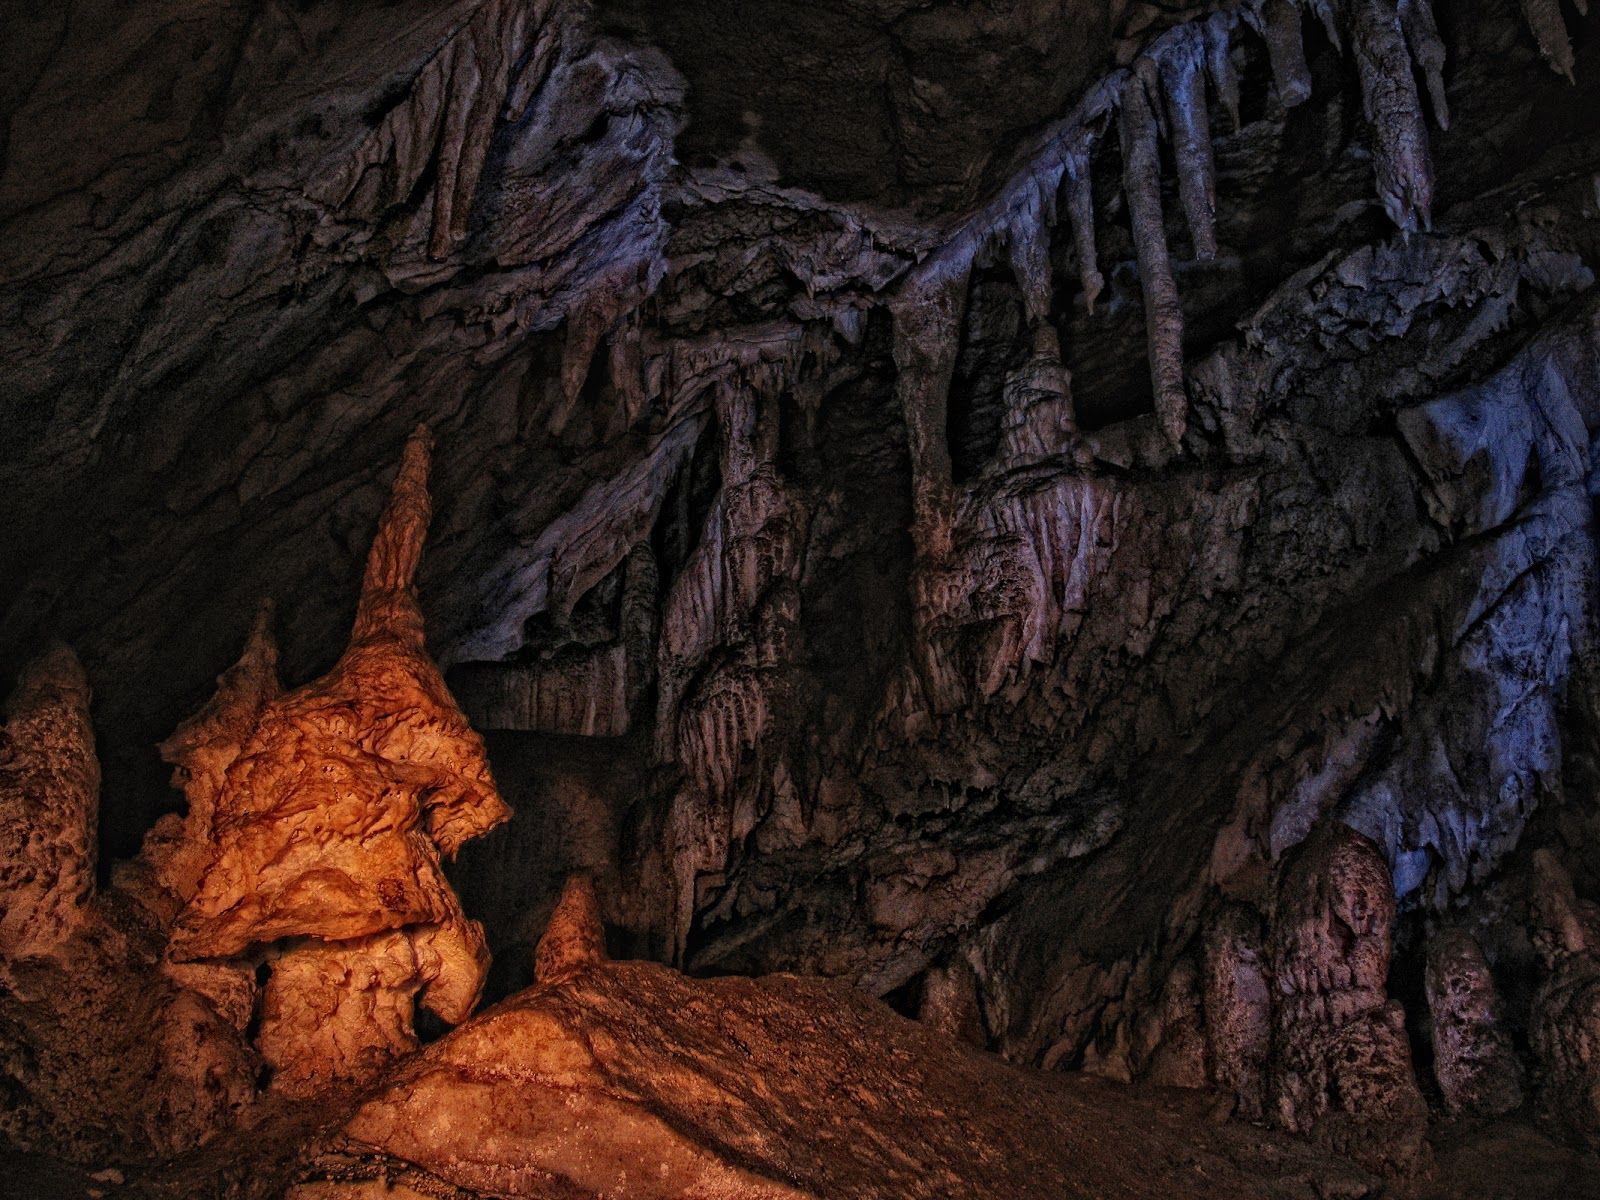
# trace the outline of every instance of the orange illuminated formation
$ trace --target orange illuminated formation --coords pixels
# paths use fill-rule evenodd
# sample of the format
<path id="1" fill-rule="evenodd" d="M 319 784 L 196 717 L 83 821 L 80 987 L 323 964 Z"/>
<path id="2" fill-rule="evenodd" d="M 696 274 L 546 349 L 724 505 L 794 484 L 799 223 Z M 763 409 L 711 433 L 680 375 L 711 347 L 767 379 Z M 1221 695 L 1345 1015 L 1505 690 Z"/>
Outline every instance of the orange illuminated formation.
<path id="1" fill-rule="evenodd" d="M 191 805 L 184 829 L 155 869 L 183 903 L 172 934 L 169 955 L 179 961 L 226 959 L 264 951 L 272 966 L 264 994 L 258 1045 L 279 1091 L 304 1096 L 335 1082 L 363 1079 L 416 1045 L 412 1022 L 415 997 L 452 1024 L 466 1018 L 478 1000 L 488 962 L 481 926 L 465 917 L 439 862 L 510 816 L 491 779 L 483 745 L 453 701 L 427 651 L 413 583 L 431 513 L 427 488 L 431 435 L 421 428 L 411 438 L 372 547 L 350 645 L 327 676 L 281 695 L 270 629 L 260 622 L 239 664 L 220 680 L 216 698 L 162 747 L 176 765 Z"/>

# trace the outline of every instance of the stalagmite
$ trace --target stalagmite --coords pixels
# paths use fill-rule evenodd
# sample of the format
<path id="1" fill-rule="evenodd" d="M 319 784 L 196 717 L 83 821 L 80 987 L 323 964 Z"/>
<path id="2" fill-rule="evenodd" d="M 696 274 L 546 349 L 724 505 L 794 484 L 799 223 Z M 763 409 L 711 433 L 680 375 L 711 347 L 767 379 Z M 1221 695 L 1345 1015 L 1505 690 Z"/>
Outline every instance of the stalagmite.
<path id="1" fill-rule="evenodd" d="M 0 962 L 51 953 L 83 923 L 95 885 L 95 836 L 100 775 L 89 711 L 90 690 L 83 670 L 72 650 L 57 644 L 26 667 L 5 707 L 5 724 L 0 730 Z"/>
<path id="2" fill-rule="evenodd" d="M 1061 359 L 1059 336 L 1048 321 L 1038 323 L 1032 331 L 1033 349 L 1027 363 L 1007 375 L 1003 390 L 1005 409 L 1001 428 L 1005 463 L 1023 466 L 1061 453 L 1078 443 L 1078 431 L 1073 408 L 1069 375 Z"/>
<path id="3" fill-rule="evenodd" d="M 1544 978 L 1534 998 L 1529 1019 L 1529 1040 L 1537 1063 L 1538 1103 L 1543 1114 L 1600 1147 L 1600 906 L 1578 897 L 1566 870 L 1548 849 L 1533 854 L 1529 902 L 1534 945 L 1544 968 Z"/>
<path id="4" fill-rule="evenodd" d="M 1128 75 L 1121 92 L 1120 126 L 1125 185 L 1145 307 L 1147 342 L 1156 413 L 1170 444 L 1178 447 L 1187 429 L 1187 404 L 1183 366 L 1183 317 L 1166 242 L 1160 196 L 1160 164 L 1155 118 L 1146 79 L 1136 70 Z"/>
<path id="5" fill-rule="evenodd" d="M 1463 928 L 1445 928 L 1431 939 L 1428 950 L 1425 983 L 1432 1029 L 1435 1077 L 1448 1110 L 1480 1116 L 1497 1116 L 1520 1107 L 1523 1099 L 1519 1067 L 1509 1037 L 1501 1023 L 1499 1001 L 1489 967 L 1475 939 Z"/>
<path id="6" fill-rule="evenodd" d="M 182 905 L 193 896 L 207 862 L 216 799 L 225 786 L 227 772 L 255 728 L 264 707 L 283 692 L 278 673 L 278 650 L 272 631 L 273 608 L 266 603 L 259 609 L 241 658 L 217 679 L 217 689 L 211 700 L 158 746 L 161 757 L 174 767 L 174 784 L 183 790 L 188 807 L 183 817 L 164 817 L 146 839 L 142 856 L 154 871 L 157 881 Z"/>
<path id="7" fill-rule="evenodd" d="M 1305 56 L 1299 8 L 1288 0 L 1267 0 L 1259 11 L 1246 5 L 1243 11 L 1267 42 L 1271 71 L 1278 98 L 1285 108 L 1295 107 L 1310 98 L 1312 90 L 1309 68 Z"/>
<path id="8" fill-rule="evenodd" d="M 592 879 L 588 875 L 576 874 L 569 877 L 535 952 L 535 978 L 539 984 L 559 983 L 593 965 L 607 961 L 603 923 Z"/>
<path id="9" fill-rule="evenodd" d="M 1441 129 L 1448 129 L 1450 121 L 1448 101 L 1442 76 L 1447 54 L 1434 17 L 1431 0 L 1399 0 L 1398 13 L 1411 56 L 1423 73 L 1427 84 L 1434 117 Z"/>
<path id="10" fill-rule="evenodd" d="M 222 690 L 225 712 L 260 707 L 248 735 L 230 727 L 226 739 L 243 739 L 214 797 L 214 814 L 205 835 L 206 864 L 173 929 L 168 952 L 178 961 L 225 958 L 297 938 L 276 956 L 265 994 L 259 1044 L 280 1091 L 304 1096 L 338 1081 L 362 1079 L 412 1044 L 411 1007 L 416 994 L 446 1021 L 460 1021 L 475 1003 L 488 962 L 480 927 L 466 919 L 440 867 L 440 857 L 510 816 L 494 787 L 480 739 L 457 710 L 426 650 L 414 582 L 431 513 L 427 484 L 431 436 L 424 427 L 411 437 L 370 552 L 349 648 L 328 676 L 260 704 L 276 685 L 259 642 L 253 664 Z M 210 735 L 214 722 L 204 718 L 185 727 Z"/>
<path id="11" fill-rule="evenodd" d="M 1433 177 L 1429 142 L 1409 55 L 1406 49 L 1393 0 L 1356 0 L 1353 6 L 1352 35 L 1363 95 L 1363 104 L 1373 146 L 1378 194 L 1390 219 L 1404 232 L 1431 225 Z"/>
<path id="12" fill-rule="evenodd" d="M 185 1151 L 233 1122 L 253 1101 L 256 1064 L 229 1013 L 200 988 L 189 988 L 161 961 L 162 930 L 120 892 L 96 890 L 94 853 L 100 774 L 89 711 L 90 689 L 74 652 L 60 645 L 49 648 L 23 671 L 0 728 L 0 1095 L 0 1161 L 19 1147 L 78 1157 L 123 1158 Z M 0 1191 L 6 1191 L 4 1164 L 0 1162 Z"/>
<path id="13" fill-rule="evenodd" d="M 1387 863 L 1376 843 L 1342 824 L 1324 825 L 1293 853 L 1279 880 L 1270 954 L 1276 983 L 1270 1101 L 1275 1122 L 1293 1132 L 1306 1133 L 1370 1166 L 1385 1171 L 1413 1170 L 1426 1159 L 1426 1106 L 1415 1083 L 1402 1006 L 1386 994 L 1396 901 Z"/>
<path id="14" fill-rule="evenodd" d="M 1202 1017 L 1200 973 L 1192 959 L 1185 958 L 1178 961 L 1168 975 L 1153 1011 L 1151 1024 L 1159 1028 L 1158 1042 L 1149 1054 L 1143 1077 L 1148 1083 L 1163 1087 L 1204 1088 L 1208 1081 L 1207 1058 L 1208 1050 Z"/>
<path id="15" fill-rule="evenodd" d="M 1178 173 L 1179 193 L 1191 234 L 1196 258 L 1206 262 L 1216 257 L 1214 168 L 1203 72 L 1204 48 L 1198 33 L 1192 29 L 1161 55 L 1160 72 L 1168 116 L 1168 125 Z"/>
<path id="16" fill-rule="evenodd" d="M 1214 15 L 1201 26 L 1204 43 L 1206 66 L 1212 85 L 1230 120 L 1231 128 L 1237 132 L 1241 125 L 1239 81 L 1231 57 L 1232 30 L 1236 19 L 1232 13 L 1220 13 Z"/>
<path id="17" fill-rule="evenodd" d="M 1064 179 L 1067 193 L 1067 205 L 1086 311 L 1093 313 L 1095 301 L 1104 288 L 1104 279 L 1098 268 L 1090 156 L 1090 151 L 1086 148 L 1067 155 Z"/>
<path id="18" fill-rule="evenodd" d="M 931 968 L 924 979 L 918 1014 L 918 1021 L 957 1040 L 981 1049 L 987 1046 L 988 1039 L 984 1024 L 979 993 L 979 981 L 972 967 L 965 958 L 957 956 L 944 965 Z"/>
<path id="19" fill-rule="evenodd" d="M 1266 1079 L 1272 1039 L 1270 982 L 1260 921 L 1254 910 L 1242 904 L 1230 904 L 1217 915 L 1205 935 L 1201 994 L 1212 1079 L 1216 1086 L 1235 1097 L 1236 1111 L 1245 1119 L 1258 1120 L 1264 1113 Z"/>
<path id="20" fill-rule="evenodd" d="M 1574 73 L 1575 59 L 1559 0 L 1521 0 L 1524 16 L 1544 58 L 1555 71 L 1575 83 Z"/>

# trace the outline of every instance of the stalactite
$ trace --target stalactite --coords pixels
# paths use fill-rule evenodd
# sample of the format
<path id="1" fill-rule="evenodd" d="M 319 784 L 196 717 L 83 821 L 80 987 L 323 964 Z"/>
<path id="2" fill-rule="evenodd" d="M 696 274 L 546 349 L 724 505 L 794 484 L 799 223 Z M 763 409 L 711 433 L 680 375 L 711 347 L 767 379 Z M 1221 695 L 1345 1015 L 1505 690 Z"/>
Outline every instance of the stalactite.
<path id="1" fill-rule="evenodd" d="M 1310 0 L 1310 6 L 1317 16 L 1329 40 L 1336 50 L 1343 51 L 1342 25 L 1343 21 L 1342 6 L 1343 0 Z"/>
<path id="2" fill-rule="evenodd" d="M 1364 111 L 1372 135 L 1378 194 L 1390 218 L 1404 232 L 1431 225 L 1433 179 L 1428 137 L 1409 57 L 1401 32 L 1398 13 L 1392 0 L 1358 0 L 1352 15 L 1352 35 L 1363 94 Z"/>
<path id="3" fill-rule="evenodd" d="M 1312 89 L 1310 75 L 1304 52 L 1300 11 L 1287 0 L 1267 0 L 1259 11 L 1248 7 L 1244 9 L 1245 15 L 1266 40 L 1272 74 L 1278 97 L 1285 108 L 1294 107 L 1310 98 Z"/>
<path id="4" fill-rule="evenodd" d="M 898 373 L 894 388 L 906 423 L 913 477 L 913 534 L 919 556 L 942 557 L 948 550 L 953 513 L 952 472 L 947 442 L 947 401 L 959 343 L 970 269 L 964 256 L 959 263 L 936 262 L 925 265 L 922 275 L 900 294 L 893 309 L 894 329 L 893 355 Z"/>
<path id="5" fill-rule="evenodd" d="M 1412 57 L 1424 74 L 1435 119 L 1442 129 L 1448 129 L 1450 120 L 1448 102 L 1443 79 L 1446 51 L 1435 21 L 1431 0 L 1399 0 L 1398 12 L 1405 38 Z"/>
<path id="6" fill-rule="evenodd" d="M 1230 119 L 1231 128 L 1237 132 L 1241 125 L 1239 81 L 1231 59 L 1231 37 L 1236 18 L 1230 13 L 1218 13 L 1202 25 L 1207 70 L 1216 93 Z"/>
<path id="7" fill-rule="evenodd" d="M 1121 96 L 1120 131 L 1126 189 L 1141 284 L 1145 302 L 1147 340 L 1156 412 L 1170 444 L 1177 447 L 1186 431 L 1187 403 L 1183 372 L 1183 319 L 1165 235 L 1160 196 L 1160 165 L 1155 118 L 1146 80 L 1137 70 L 1126 77 Z"/>
<path id="8" fill-rule="evenodd" d="M 1022 291 L 1029 322 L 1040 322 L 1048 319 L 1053 294 L 1050 255 L 1050 229 L 1054 214 L 1050 212 L 1044 187 L 1030 185 L 1021 204 L 1011 213 L 1007 231 L 1008 261 Z"/>
<path id="9" fill-rule="evenodd" d="M 641 342 L 642 334 L 642 317 L 640 311 L 636 309 L 627 315 L 608 341 L 608 369 L 611 382 L 619 401 L 616 432 L 621 433 L 633 428 L 646 408 L 649 398 L 644 376 L 644 367 Z"/>
<path id="10" fill-rule="evenodd" d="M 1523 13 L 1544 58 L 1556 72 L 1565 76 L 1570 82 L 1574 82 L 1574 57 L 1564 19 L 1560 9 L 1560 0 L 1521 0 Z M 1582 4 L 1579 11 L 1587 12 L 1587 4 Z"/>
<path id="11" fill-rule="evenodd" d="M 1066 158 L 1065 180 L 1069 221 L 1071 225 L 1086 310 L 1092 314 L 1095 302 L 1104 287 L 1104 279 L 1098 268 L 1093 204 L 1090 151 L 1086 148 L 1069 154 Z"/>
<path id="12" fill-rule="evenodd" d="M 1197 258 L 1206 262 L 1216 257 L 1214 167 L 1203 77 L 1203 46 L 1199 33 L 1191 29 L 1161 56 L 1160 73 L 1168 111 L 1169 133 L 1177 166 L 1179 191 Z"/>

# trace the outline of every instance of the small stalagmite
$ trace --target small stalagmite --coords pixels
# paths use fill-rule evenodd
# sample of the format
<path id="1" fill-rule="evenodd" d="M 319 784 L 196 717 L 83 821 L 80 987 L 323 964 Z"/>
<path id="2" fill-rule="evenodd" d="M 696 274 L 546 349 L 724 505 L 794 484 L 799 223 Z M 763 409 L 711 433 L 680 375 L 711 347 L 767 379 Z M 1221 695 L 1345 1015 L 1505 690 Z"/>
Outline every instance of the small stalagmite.
<path id="1" fill-rule="evenodd" d="M 541 984 L 560 983 L 593 965 L 607 961 L 604 926 L 592 878 L 580 873 L 569 877 L 535 952 L 535 980 Z"/>
<path id="2" fill-rule="evenodd" d="M 86 907 L 95 889 L 94 843 L 100 777 L 93 730 L 89 717 L 89 685 L 75 654 L 64 645 L 50 648 L 26 668 L 6 706 L 4 726 L 0 728 L 0 960 L 17 960 L 51 953 L 86 919 Z"/>
<path id="3" fill-rule="evenodd" d="M 918 1021 L 957 1040 L 981 1049 L 988 1047 L 988 1038 L 981 1005 L 979 980 L 970 963 L 958 954 L 944 964 L 930 969 L 924 979 L 918 1014 Z"/>
<path id="4" fill-rule="evenodd" d="M 1213 1083 L 1234 1097 L 1238 1114 L 1253 1121 L 1263 1116 L 1265 1085 L 1272 1039 L 1271 986 L 1260 919 L 1253 909 L 1243 904 L 1230 904 L 1220 911 L 1209 926 L 1204 940 L 1201 996 Z"/>
<path id="5" fill-rule="evenodd" d="M 259 1045 L 278 1091 L 303 1096 L 337 1083 L 365 1078 L 416 1044 L 411 1025 L 415 997 L 446 1021 L 459 1023 L 477 1002 L 488 962 L 481 927 L 466 918 L 439 865 L 463 844 L 509 817 L 490 775 L 481 740 L 457 708 L 426 651 L 414 582 L 431 511 L 427 487 L 431 434 L 420 428 L 410 439 L 370 554 L 351 643 L 331 672 L 311 684 L 279 696 L 263 642 L 223 682 L 217 702 L 168 741 L 167 754 L 189 770 L 191 801 L 203 801 L 190 831 L 203 845 L 203 865 L 175 923 L 168 954 L 179 962 L 265 954 L 272 965 L 263 1000 Z"/>

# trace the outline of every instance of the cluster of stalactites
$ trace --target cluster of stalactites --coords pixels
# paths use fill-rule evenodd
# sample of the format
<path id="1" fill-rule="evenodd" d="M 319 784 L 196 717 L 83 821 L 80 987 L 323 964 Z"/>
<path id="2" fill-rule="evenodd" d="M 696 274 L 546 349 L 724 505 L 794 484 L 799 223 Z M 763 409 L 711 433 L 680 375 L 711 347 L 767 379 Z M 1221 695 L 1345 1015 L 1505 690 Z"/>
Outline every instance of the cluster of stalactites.
<path id="1" fill-rule="evenodd" d="M 1240 87 L 1232 53 L 1239 31 L 1249 29 L 1265 41 L 1277 98 L 1286 109 L 1311 98 L 1312 82 L 1302 39 L 1306 10 L 1321 22 L 1334 46 L 1355 56 L 1372 139 L 1378 197 L 1396 226 L 1407 233 L 1431 224 L 1433 174 L 1423 98 L 1415 79 L 1421 73 L 1434 121 L 1448 128 L 1449 110 L 1444 84 L 1445 49 L 1428 0 L 1252 0 L 1162 33 L 1129 67 L 1099 82 L 1012 184 L 911 273 L 894 300 L 899 367 L 930 373 L 901 387 L 919 473 L 919 509 L 929 509 L 948 488 L 937 447 L 919 445 L 917 431 L 941 429 L 944 384 L 952 365 L 937 340 L 955 340 L 970 271 L 983 261 L 1009 261 L 1031 322 L 1045 319 L 1052 305 L 1049 236 L 1060 198 L 1073 243 L 1084 304 L 1091 313 L 1106 281 L 1098 268 L 1091 164 L 1096 146 L 1116 119 L 1126 195 L 1146 312 L 1148 349 L 1156 411 L 1164 432 L 1175 446 L 1186 432 L 1187 397 L 1183 369 L 1183 319 L 1162 207 L 1160 141 L 1169 142 L 1193 256 L 1203 262 L 1218 255 L 1216 182 L 1209 104 L 1214 96 L 1235 130 L 1240 126 Z M 1554 0 L 1522 0 L 1535 36 L 1553 65 L 1570 74 L 1571 52 Z M 937 523 L 929 523 L 924 536 L 937 546 Z"/>

